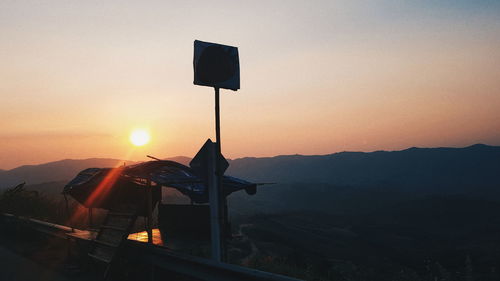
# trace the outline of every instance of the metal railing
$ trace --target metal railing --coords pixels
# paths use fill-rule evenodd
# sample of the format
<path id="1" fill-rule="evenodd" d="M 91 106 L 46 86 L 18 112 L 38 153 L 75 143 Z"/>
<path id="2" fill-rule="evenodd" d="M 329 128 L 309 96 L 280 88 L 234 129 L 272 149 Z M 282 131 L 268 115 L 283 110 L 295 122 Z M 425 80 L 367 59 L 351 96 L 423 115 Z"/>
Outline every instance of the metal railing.
<path id="1" fill-rule="evenodd" d="M 128 241 L 127 250 L 131 251 L 128 256 L 129 259 L 136 259 L 145 263 L 149 263 L 153 266 L 153 270 L 156 268 L 177 273 L 195 280 L 212 281 L 227 281 L 231 280 L 238 281 L 302 281 L 299 279 L 285 276 L 244 267 L 231 264 L 216 262 L 212 260 L 178 253 L 172 251 L 161 247 L 135 241 Z"/>
<path id="2" fill-rule="evenodd" d="M 216 281 L 299 281 L 302 280 L 285 276 L 226 263 L 221 263 L 208 259 L 177 253 L 163 247 L 136 241 L 128 240 L 125 249 L 124 253 L 127 259 L 133 262 L 137 261 L 146 264 L 151 264 L 152 276 L 155 270 L 161 270 L 170 272 L 187 277 L 191 280 Z M 68 239 L 67 233 L 79 230 L 65 226 L 25 217 L 20 217 L 10 214 L 3 213 L 0 217 L 0 223 L 5 225 L 9 223 L 30 228 L 39 232 L 64 239 Z"/>

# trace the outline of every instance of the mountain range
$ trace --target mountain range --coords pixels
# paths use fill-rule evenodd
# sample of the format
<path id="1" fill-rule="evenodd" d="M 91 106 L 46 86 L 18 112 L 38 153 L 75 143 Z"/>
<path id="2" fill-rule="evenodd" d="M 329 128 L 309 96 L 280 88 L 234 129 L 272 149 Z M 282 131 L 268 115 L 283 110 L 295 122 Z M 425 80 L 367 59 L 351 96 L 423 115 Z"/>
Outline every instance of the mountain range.
<path id="1" fill-rule="evenodd" d="M 229 160 L 230 166 L 226 174 L 257 182 L 273 182 L 285 184 L 300 183 L 326 184 L 340 186 L 386 188 L 392 188 L 410 190 L 432 189 L 447 190 L 459 190 L 477 187 L 488 188 L 500 187 L 500 147 L 478 144 L 461 148 L 413 148 L 397 151 L 351 152 L 341 152 L 332 154 L 307 156 L 301 155 L 288 155 L 256 158 L 252 157 Z M 82 160 L 67 159 L 38 165 L 30 165 L 22 166 L 9 170 L 0 170 L 0 188 L 6 188 L 24 181 L 29 185 L 50 182 L 71 180 L 80 170 L 91 167 L 109 167 L 134 163 L 116 159 L 91 158 Z M 181 156 L 168 159 L 185 164 L 189 164 L 190 158 Z"/>
<path id="2" fill-rule="evenodd" d="M 343 152 L 326 155 L 310 156 L 292 155 L 263 158 L 244 158 L 231 161 L 227 173 L 234 176 L 245 178 L 255 181 L 273 181 L 281 183 L 320 183 L 341 186 L 374 187 L 416 189 L 453 189 L 470 188 L 475 186 L 490 187 L 500 187 L 500 147 L 477 144 L 462 148 L 411 148 L 399 151 L 351 152 Z"/>
<path id="3" fill-rule="evenodd" d="M 500 258 L 500 147 L 477 144 L 461 148 L 413 148 L 397 151 L 355 152 L 342 152 L 326 155 L 288 155 L 258 158 L 250 157 L 231 160 L 226 174 L 257 182 L 274 182 L 278 184 L 259 187 L 257 194 L 250 196 L 243 191 L 234 193 L 227 199 L 231 224 L 246 239 L 234 241 L 232 254 L 251 255 L 259 269 L 285 274 L 292 268 L 324 275 L 320 280 L 331 280 L 332 276 L 349 276 L 332 280 L 499 280 L 496 274 Z M 80 171 L 90 167 L 111 167 L 124 164 L 122 159 L 63 160 L 39 165 L 22 166 L 11 170 L 0 171 L 0 189 L 26 181 L 30 190 L 43 192 L 42 200 L 61 202 L 60 193 L 64 185 Z M 178 193 L 165 190 L 163 204 L 189 204 L 189 200 Z M 190 162 L 190 157 L 177 157 L 168 159 L 185 164 Z M 50 221 L 39 212 L 30 215 Z M 321 268 L 331 268 L 326 273 Z M 474 264 L 474 271 L 467 264 Z"/>

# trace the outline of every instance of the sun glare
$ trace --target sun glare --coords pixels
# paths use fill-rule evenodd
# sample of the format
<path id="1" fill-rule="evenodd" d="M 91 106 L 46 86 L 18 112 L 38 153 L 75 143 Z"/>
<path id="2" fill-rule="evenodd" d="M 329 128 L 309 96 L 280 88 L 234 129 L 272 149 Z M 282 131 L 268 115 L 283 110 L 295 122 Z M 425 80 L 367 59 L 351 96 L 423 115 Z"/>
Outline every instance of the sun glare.
<path id="1" fill-rule="evenodd" d="M 149 133 L 145 130 L 140 129 L 136 129 L 130 134 L 130 138 L 129 138 L 132 144 L 136 146 L 142 146 L 146 144 L 150 141 L 150 137 Z"/>

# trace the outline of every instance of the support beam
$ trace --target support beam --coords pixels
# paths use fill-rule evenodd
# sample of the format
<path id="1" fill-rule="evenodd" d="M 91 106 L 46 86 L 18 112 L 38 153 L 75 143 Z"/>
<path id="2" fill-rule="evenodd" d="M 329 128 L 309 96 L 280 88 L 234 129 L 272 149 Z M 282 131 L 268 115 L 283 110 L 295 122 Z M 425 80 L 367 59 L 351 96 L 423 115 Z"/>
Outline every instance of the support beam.
<path id="1" fill-rule="evenodd" d="M 151 244 L 153 243 L 152 230 L 152 211 L 153 213 L 152 206 L 152 187 L 151 180 L 147 179 L 146 194 L 146 204 L 147 220 L 146 229 L 148 236 L 148 243 Z"/>
<path id="2" fill-rule="evenodd" d="M 90 207 L 88 209 L 88 228 L 91 229 L 93 228 L 93 209 L 94 208 Z"/>

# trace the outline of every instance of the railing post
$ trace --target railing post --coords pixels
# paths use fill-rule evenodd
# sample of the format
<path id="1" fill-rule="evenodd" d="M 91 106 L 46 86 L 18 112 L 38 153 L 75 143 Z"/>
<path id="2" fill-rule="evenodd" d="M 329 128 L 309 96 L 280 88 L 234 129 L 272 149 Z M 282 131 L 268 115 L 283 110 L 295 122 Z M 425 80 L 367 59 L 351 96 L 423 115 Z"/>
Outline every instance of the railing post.
<path id="1" fill-rule="evenodd" d="M 152 230 L 152 187 L 151 180 L 149 179 L 147 180 L 146 193 L 146 205 L 147 219 L 147 223 L 146 228 L 148 236 L 148 243 L 151 244 L 153 243 Z"/>

